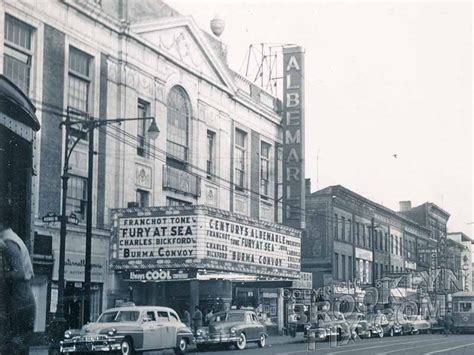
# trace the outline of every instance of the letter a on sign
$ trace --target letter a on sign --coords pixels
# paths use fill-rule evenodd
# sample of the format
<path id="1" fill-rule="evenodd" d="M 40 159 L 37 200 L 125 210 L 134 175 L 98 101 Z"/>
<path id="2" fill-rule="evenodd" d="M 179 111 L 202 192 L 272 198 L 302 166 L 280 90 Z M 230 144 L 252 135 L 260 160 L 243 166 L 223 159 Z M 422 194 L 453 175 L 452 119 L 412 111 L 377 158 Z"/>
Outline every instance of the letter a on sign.
<path id="1" fill-rule="evenodd" d="M 288 63 L 286 70 L 286 71 L 290 71 L 291 69 L 300 70 L 300 68 L 297 61 L 295 56 L 291 56 Z"/>

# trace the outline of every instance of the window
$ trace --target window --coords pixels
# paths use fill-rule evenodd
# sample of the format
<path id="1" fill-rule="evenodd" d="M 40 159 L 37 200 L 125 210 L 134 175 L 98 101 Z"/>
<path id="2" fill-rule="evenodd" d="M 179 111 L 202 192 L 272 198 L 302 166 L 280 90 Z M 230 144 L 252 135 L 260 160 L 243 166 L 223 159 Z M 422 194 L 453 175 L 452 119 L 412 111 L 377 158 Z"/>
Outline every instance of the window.
<path id="1" fill-rule="evenodd" d="M 390 248 L 391 254 L 394 254 L 394 240 L 393 242 L 394 237 L 392 233 L 390 236 L 391 237 L 390 240 Z"/>
<path id="2" fill-rule="evenodd" d="M 399 240 L 398 236 L 395 236 L 395 254 L 398 255 L 399 253 Z"/>
<path id="3" fill-rule="evenodd" d="M 148 157 L 150 149 L 150 143 L 147 137 L 147 120 L 137 120 L 137 155 L 143 157 Z M 138 99 L 137 110 L 137 117 L 144 118 L 149 116 L 149 111 L 150 107 L 148 103 Z"/>
<path id="4" fill-rule="evenodd" d="M 236 128 L 235 137 L 235 183 L 238 188 L 243 189 L 246 187 L 246 133 Z"/>
<path id="5" fill-rule="evenodd" d="M 334 273 L 335 279 L 339 280 L 339 257 L 338 253 L 335 253 L 334 256 Z"/>
<path id="6" fill-rule="evenodd" d="M 370 233 L 371 237 L 372 235 L 374 239 L 373 243 L 374 241 L 374 248 L 377 249 L 379 245 L 378 240 L 378 235 L 376 230 L 375 230 Z"/>
<path id="7" fill-rule="evenodd" d="M 353 271 L 352 256 L 348 256 L 348 268 L 349 274 L 348 272 L 349 280 L 352 280 L 353 276 Z"/>
<path id="8" fill-rule="evenodd" d="M 86 215 L 87 188 L 87 178 L 73 175 L 69 177 L 68 184 L 67 198 L 66 205 L 66 209 L 68 214 L 72 213 L 76 214 L 77 218 L 80 220 L 84 220 Z"/>
<path id="9" fill-rule="evenodd" d="M 335 239 L 338 239 L 338 216 L 336 213 L 334 216 L 334 235 Z"/>
<path id="10" fill-rule="evenodd" d="M 169 206 L 182 206 L 191 205 L 192 203 L 190 202 L 174 198 L 168 197 L 166 199 L 166 205 Z"/>
<path id="11" fill-rule="evenodd" d="M 167 106 L 168 110 L 167 117 L 167 153 L 171 158 L 186 162 L 188 161 L 188 145 L 189 133 L 190 105 L 188 97 L 184 89 L 179 86 L 175 86 L 170 91 L 167 101 Z"/>
<path id="12" fill-rule="evenodd" d="M 208 144 L 207 155 L 207 165 L 206 169 L 208 177 L 213 177 L 211 176 L 215 174 L 215 166 L 216 162 L 215 151 L 215 136 L 216 136 L 214 132 L 208 130 L 207 133 L 207 140 Z"/>
<path id="13" fill-rule="evenodd" d="M 345 255 L 341 255 L 342 271 L 342 280 L 346 280 L 346 257 Z"/>
<path id="14" fill-rule="evenodd" d="M 379 247 L 382 252 L 383 250 L 383 236 L 381 231 L 380 230 L 378 234 L 379 236 L 379 245 L 380 243 Z"/>
<path id="15" fill-rule="evenodd" d="M 147 191 L 139 189 L 137 189 L 136 192 L 136 202 L 138 203 L 138 207 L 149 207 L 149 197 L 150 193 Z"/>
<path id="16" fill-rule="evenodd" d="M 348 241 L 352 243 L 352 223 L 351 219 L 348 219 L 347 222 L 348 229 L 348 233 L 347 237 Z"/>
<path id="17" fill-rule="evenodd" d="M 470 313 L 472 309 L 472 303 L 470 302 L 459 302 L 459 312 L 468 313 Z"/>
<path id="18" fill-rule="evenodd" d="M 178 317 L 175 313 L 171 312 L 169 313 L 171 320 L 171 322 L 180 322 L 179 318 Z"/>
<path id="19" fill-rule="evenodd" d="M 146 320 L 149 321 L 156 321 L 156 319 L 155 312 L 153 311 L 147 311 L 145 317 Z"/>
<path id="20" fill-rule="evenodd" d="M 89 95 L 91 79 L 92 76 L 90 70 L 91 57 L 85 53 L 72 47 L 71 47 L 69 52 L 68 87 L 68 106 L 72 108 L 74 111 L 78 111 L 82 113 L 89 113 Z M 89 137 L 83 132 L 79 126 L 72 126 L 70 130 L 71 136 L 80 137 L 85 140 Z"/>
<path id="21" fill-rule="evenodd" d="M 360 233 L 359 222 L 355 222 L 355 231 L 357 239 L 357 244 L 360 245 Z"/>
<path id="22" fill-rule="evenodd" d="M 260 162 L 261 194 L 268 197 L 270 193 L 269 189 L 270 183 L 270 157 L 271 145 L 264 142 L 261 142 Z"/>
<path id="23" fill-rule="evenodd" d="M 21 89 L 25 95 L 29 95 L 31 71 L 32 53 L 32 40 L 33 28 L 25 23 L 14 18 L 8 15 L 5 15 L 4 32 L 4 63 L 3 74 L 7 77 Z"/>
<path id="24" fill-rule="evenodd" d="M 158 317 L 157 318 L 158 322 L 168 322 L 169 320 L 168 312 L 162 311 L 158 311 L 157 313 Z"/>
<path id="25" fill-rule="evenodd" d="M 386 233 L 384 234 L 385 244 L 385 252 L 388 252 L 388 233 Z"/>
<path id="26" fill-rule="evenodd" d="M 345 217 L 341 216 L 341 239 L 344 240 L 345 240 L 346 229 L 345 228 Z"/>

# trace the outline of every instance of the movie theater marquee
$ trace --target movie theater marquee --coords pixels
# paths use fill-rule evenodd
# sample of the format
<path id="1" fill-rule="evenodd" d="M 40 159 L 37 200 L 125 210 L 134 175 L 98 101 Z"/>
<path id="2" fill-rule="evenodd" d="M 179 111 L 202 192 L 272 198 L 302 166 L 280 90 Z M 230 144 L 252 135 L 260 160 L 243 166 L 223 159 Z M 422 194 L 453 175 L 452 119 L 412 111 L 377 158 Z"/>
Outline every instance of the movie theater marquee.
<path id="1" fill-rule="evenodd" d="M 206 268 L 215 270 L 232 271 L 259 275 L 297 277 L 300 270 L 300 237 L 299 232 L 291 228 L 266 223 L 265 225 L 256 220 L 244 220 L 230 216 L 221 215 L 218 210 L 202 206 L 194 206 L 174 210 L 173 215 L 165 208 L 150 209 L 146 215 L 128 210 L 115 210 L 112 262 L 114 267 L 121 269 L 146 268 L 151 270 L 155 268 Z"/>

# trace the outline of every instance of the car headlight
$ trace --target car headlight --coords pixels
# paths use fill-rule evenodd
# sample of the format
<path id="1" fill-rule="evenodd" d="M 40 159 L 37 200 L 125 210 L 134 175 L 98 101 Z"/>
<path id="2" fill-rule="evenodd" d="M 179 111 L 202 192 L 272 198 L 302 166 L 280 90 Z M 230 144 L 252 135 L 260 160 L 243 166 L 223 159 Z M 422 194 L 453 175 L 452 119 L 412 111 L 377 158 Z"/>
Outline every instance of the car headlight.
<path id="1" fill-rule="evenodd" d="M 73 334 L 70 330 L 66 330 L 64 334 L 64 338 L 67 339 L 71 339 L 73 335 Z"/>
<path id="2" fill-rule="evenodd" d="M 200 329 L 198 329 L 196 333 L 197 336 L 201 336 L 205 333 Z"/>
<path id="3" fill-rule="evenodd" d="M 109 336 L 112 336 L 116 334 L 117 332 L 118 331 L 114 328 L 112 328 L 108 330 L 107 333 Z"/>
<path id="4" fill-rule="evenodd" d="M 236 332 L 236 328 L 234 327 L 233 327 L 230 329 L 230 333 L 233 334 L 237 333 Z"/>
<path id="5" fill-rule="evenodd" d="M 306 330 L 312 329 L 311 328 L 311 324 L 307 324 L 304 326 Z"/>

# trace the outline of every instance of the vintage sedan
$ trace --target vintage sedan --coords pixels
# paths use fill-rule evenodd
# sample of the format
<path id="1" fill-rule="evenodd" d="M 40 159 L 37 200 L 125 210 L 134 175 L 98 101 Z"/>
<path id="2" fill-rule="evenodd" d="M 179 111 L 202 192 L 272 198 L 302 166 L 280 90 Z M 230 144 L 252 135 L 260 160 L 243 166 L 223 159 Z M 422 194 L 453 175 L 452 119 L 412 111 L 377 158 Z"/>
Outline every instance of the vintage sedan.
<path id="1" fill-rule="evenodd" d="M 388 323 L 389 324 L 383 325 L 384 333 L 390 336 L 399 335 L 410 334 L 412 329 L 410 324 L 406 315 L 401 313 L 397 311 L 395 313 L 392 309 L 388 309 L 383 312 L 387 319 Z"/>
<path id="2" fill-rule="evenodd" d="M 165 307 L 149 306 L 127 306 L 118 308 L 110 309 L 101 314 L 97 321 L 84 325 L 82 329 L 72 330 L 67 330 L 64 335 L 64 340 L 60 342 L 60 353 L 76 353 L 117 352 L 123 355 L 128 355 L 143 351 L 167 349 L 174 349 L 176 354 L 185 354 L 189 344 L 193 342 L 193 332 L 181 322 L 179 317 L 174 310 Z"/>
<path id="3" fill-rule="evenodd" d="M 266 328 L 258 319 L 254 311 L 246 310 L 228 310 L 230 311 L 219 312 L 213 315 L 209 323 L 208 327 L 203 327 L 197 330 L 195 340 L 198 350 L 204 350 L 213 345 L 235 346 L 238 350 L 243 350 L 249 342 L 256 342 L 260 348 L 265 347 L 267 335 Z"/>
<path id="4" fill-rule="evenodd" d="M 364 313 L 354 312 L 346 315 L 345 314 L 345 318 L 349 324 L 351 331 L 352 337 L 355 338 L 359 337 L 362 338 L 369 338 L 374 335 L 379 335 L 377 336 L 383 337 L 383 330 L 380 324 L 378 324 L 372 319 L 370 315 L 366 316 Z"/>
<path id="5" fill-rule="evenodd" d="M 410 315 L 412 316 L 408 316 L 408 322 L 410 326 L 411 330 L 411 334 L 417 334 L 421 332 L 423 332 L 427 333 L 430 331 L 431 325 L 429 321 L 422 318 L 421 315 Z"/>
<path id="6" fill-rule="evenodd" d="M 314 335 L 316 341 L 322 341 L 327 340 L 333 337 L 336 337 L 340 339 L 352 337 L 352 335 L 349 323 L 347 322 L 342 313 L 336 312 L 332 313 L 322 312 L 317 314 L 315 321 L 312 321 L 306 325 L 305 333 L 305 337 L 313 337 Z"/>

